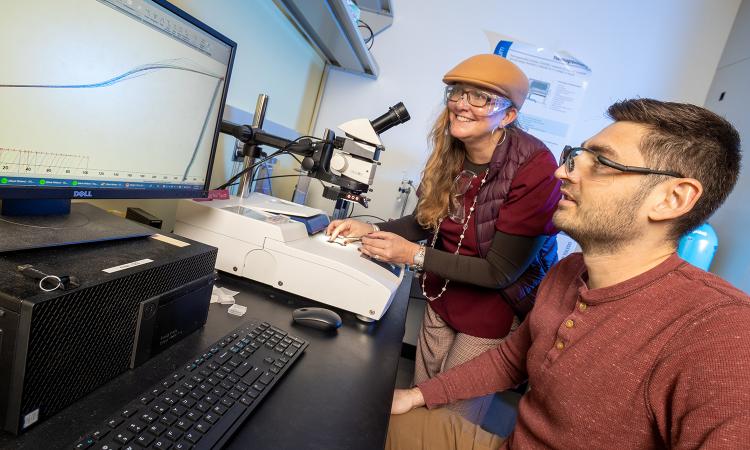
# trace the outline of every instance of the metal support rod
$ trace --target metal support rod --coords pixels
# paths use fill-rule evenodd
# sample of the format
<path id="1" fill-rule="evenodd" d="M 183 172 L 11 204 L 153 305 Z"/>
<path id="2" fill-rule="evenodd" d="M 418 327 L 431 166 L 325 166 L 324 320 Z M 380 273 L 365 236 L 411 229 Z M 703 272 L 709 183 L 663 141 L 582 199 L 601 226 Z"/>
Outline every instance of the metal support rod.
<path id="1" fill-rule="evenodd" d="M 263 124 L 268 101 L 268 94 L 259 94 L 253 119 L 252 126 L 255 129 L 261 129 Z M 238 190 L 238 196 L 243 197 L 247 197 L 249 194 L 252 182 L 253 170 L 248 170 L 241 178 Z M 251 156 L 252 152 L 256 146 L 246 147 L 246 149 L 250 151 L 245 156 L 243 160 L 243 171 L 254 164 L 255 158 Z"/>

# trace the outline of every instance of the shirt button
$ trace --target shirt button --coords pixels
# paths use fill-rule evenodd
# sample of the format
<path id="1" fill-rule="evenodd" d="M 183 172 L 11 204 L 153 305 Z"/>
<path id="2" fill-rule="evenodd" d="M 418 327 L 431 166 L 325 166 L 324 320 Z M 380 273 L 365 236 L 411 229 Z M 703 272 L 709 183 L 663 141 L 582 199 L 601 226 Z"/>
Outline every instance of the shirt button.
<path id="1" fill-rule="evenodd" d="M 558 340 L 555 345 L 555 347 L 559 350 L 563 350 L 564 348 L 564 343 L 560 340 Z"/>
<path id="2" fill-rule="evenodd" d="M 565 324 L 566 328 L 573 328 L 574 326 L 574 321 L 571 319 L 569 319 L 565 321 Z"/>
<path id="3" fill-rule="evenodd" d="M 578 305 L 579 310 L 581 311 L 585 311 L 587 308 L 587 304 L 580 302 Z"/>

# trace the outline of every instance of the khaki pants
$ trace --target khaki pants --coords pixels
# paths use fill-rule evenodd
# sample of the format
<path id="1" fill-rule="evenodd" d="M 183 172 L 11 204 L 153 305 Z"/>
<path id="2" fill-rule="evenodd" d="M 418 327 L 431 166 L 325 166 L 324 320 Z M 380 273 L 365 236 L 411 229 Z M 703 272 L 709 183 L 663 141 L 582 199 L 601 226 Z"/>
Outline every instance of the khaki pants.
<path id="1" fill-rule="evenodd" d="M 414 385 L 434 377 L 439 373 L 470 360 L 486 351 L 497 347 L 505 338 L 493 339 L 477 337 L 455 331 L 434 312 L 428 303 L 426 307 L 418 338 L 415 361 Z M 456 412 L 473 423 L 481 424 L 495 394 L 456 402 L 445 407 Z M 518 324 L 516 320 L 512 329 L 517 328 Z"/>
<path id="2" fill-rule="evenodd" d="M 391 450 L 497 450 L 502 446 L 504 439 L 487 431 L 463 418 L 457 413 L 444 408 L 429 410 L 423 407 L 400 415 L 391 415 L 385 449 Z"/>

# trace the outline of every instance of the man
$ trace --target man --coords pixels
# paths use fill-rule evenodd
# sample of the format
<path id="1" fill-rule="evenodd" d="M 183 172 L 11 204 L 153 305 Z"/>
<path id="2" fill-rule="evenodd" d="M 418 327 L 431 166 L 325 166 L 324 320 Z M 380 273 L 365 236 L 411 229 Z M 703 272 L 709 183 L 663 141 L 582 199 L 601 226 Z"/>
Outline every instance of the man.
<path id="1" fill-rule="evenodd" d="M 613 104 L 607 113 L 615 122 L 576 148 L 566 147 L 555 175 L 561 180 L 563 197 L 554 216 L 554 224 L 581 244 L 582 254 L 571 255 L 553 268 L 540 286 L 536 306 L 518 330 L 499 346 L 412 389 L 395 391 L 387 448 L 411 449 L 473 448 L 564 449 L 747 448 L 750 444 L 750 298 L 718 277 L 689 265 L 675 254 L 679 236 L 703 223 L 722 204 L 737 180 L 740 162 L 739 134 L 726 120 L 698 106 L 637 98 Z M 528 378 L 530 389 L 520 401 L 517 425 L 506 441 L 437 406 L 514 387 Z"/>

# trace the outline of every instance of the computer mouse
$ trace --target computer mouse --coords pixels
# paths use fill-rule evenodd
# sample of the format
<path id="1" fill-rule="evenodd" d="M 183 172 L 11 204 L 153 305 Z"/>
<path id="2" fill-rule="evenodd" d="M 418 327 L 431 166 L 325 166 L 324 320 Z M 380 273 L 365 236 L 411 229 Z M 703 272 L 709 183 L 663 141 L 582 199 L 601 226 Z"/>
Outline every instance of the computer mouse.
<path id="1" fill-rule="evenodd" d="M 332 330 L 336 329 L 342 325 L 342 318 L 335 312 L 326 308 L 312 307 L 305 307 L 294 310 L 292 316 L 294 322 L 304 326 L 306 326 L 323 330 Z"/>

